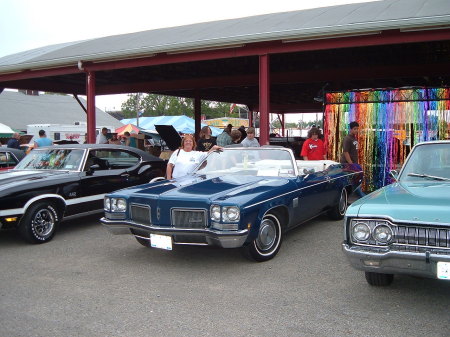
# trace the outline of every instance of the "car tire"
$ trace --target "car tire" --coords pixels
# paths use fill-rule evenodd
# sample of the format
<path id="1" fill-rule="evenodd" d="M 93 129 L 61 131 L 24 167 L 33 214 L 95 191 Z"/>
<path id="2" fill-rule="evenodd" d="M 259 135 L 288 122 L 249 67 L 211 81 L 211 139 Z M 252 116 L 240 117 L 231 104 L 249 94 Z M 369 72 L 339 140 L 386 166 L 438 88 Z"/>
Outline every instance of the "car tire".
<path id="1" fill-rule="evenodd" d="M 388 274 L 369 272 L 365 272 L 365 276 L 367 283 L 371 285 L 372 286 L 387 286 L 391 284 L 393 282 L 394 276 L 393 274 Z"/>
<path id="2" fill-rule="evenodd" d="M 39 202 L 30 206 L 21 220 L 19 226 L 19 233 L 25 241 L 36 244 L 45 243 L 51 240 L 55 233 L 60 221 L 59 213 L 56 207 L 53 203 L 45 202 Z"/>
<path id="3" fill-rule="evenodd" d="M 342 188 L 339 199 L 338 203 L 332 207 L 333 208 L 329 210 L 327 214 L 329 218 L 335 220 L 339 220 L 343 219 L 348 206 L 348 194 L 346 189 Z"/>
<path id="4" fill-rule="evenodd" d="M 278 252 L 281 246 L 283 235 L 282 225 L 279 216 L 275 213 L 268 213 L 263 218 L 260 225 L 257 238 L 246 246 L 242 247 L 242 252 L 245 257 L 253 261 L 262 262 L 272 259 Z"/>
<path id="5" fill-rule="evenodd" d="M 137 241 L 138 242 L 143 246 L 149 248 L 150 246 L 150 241 L 146 239 L 140 238 L 142 237 L 135 236 L 135 237 Z"/>

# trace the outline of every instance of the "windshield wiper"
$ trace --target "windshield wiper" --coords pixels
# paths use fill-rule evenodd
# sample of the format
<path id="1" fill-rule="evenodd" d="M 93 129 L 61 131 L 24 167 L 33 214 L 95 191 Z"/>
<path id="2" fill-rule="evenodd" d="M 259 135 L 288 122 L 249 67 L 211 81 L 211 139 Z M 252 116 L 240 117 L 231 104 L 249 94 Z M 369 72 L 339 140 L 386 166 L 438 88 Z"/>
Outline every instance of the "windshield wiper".
<path id="1" fill-rule="evenodd" d="M 449 178 L 447 178 L 435 176 L 428 175 L 424 174 L 413 173 L 409 173 L 406 175 L 410 176 L 424 178 L 432 179 L 434 180 L 445 181 L 450 180 Z"/>

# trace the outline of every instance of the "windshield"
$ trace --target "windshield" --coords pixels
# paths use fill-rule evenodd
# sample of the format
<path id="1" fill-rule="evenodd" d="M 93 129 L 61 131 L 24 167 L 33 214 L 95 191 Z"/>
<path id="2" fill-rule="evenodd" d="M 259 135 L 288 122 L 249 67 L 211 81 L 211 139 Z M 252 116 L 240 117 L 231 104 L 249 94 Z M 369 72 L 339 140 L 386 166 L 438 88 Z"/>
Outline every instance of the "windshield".
<path id="1" fill-rule="evenodd" d="M 294 176 L 295 174 L 291 153 L 287 149 L 249 148 L 227 148 L 222 151 L 217 151 L 210 154 L 197 169 L 195 173 L 198 174 L 211 176 L 230 175 L 243 175 L 266 176 Z"/>
<path id="2" fill-rule="evenodd" d="M 400 178 L 401 181 L 419 181 L 424 179 L 437 180 L 450 180 L 450 143 L 443 143 L 439 144 L 433 143 L 422 145 L 415 148 L 407 162 L 406 162 Z"/>
<path id="3" fill-rule="evenodd" d="M 75 171 L 79 170 L 84 151 L 81 149 L 42 149 L 44 150 L 34 149 L 20 162 L 18 164 L 15 169 L 22 170 L 66 170 Z"/>

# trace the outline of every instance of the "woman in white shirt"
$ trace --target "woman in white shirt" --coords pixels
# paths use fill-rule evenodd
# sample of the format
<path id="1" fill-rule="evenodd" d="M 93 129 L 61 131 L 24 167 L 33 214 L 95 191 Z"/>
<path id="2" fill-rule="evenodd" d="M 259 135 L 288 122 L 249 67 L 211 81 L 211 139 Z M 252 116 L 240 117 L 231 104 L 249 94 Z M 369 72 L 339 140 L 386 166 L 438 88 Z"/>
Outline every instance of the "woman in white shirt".
<path id="1" fill-rule="evenodd" d="M 211 148 L 209 152 L 195 151 L 193 150 L 196 146 L 195 140 L 193 136 L 188 134 L 183 137 L 180 149 L 173 152 L 169 160 L 166 171 L 167 175 L 167 179 L 171 179 L 181 177 L 186 175 L 192 173 L 195 168 L 207 155 L 210 152 L 222 148 L 216 145 Z"/>

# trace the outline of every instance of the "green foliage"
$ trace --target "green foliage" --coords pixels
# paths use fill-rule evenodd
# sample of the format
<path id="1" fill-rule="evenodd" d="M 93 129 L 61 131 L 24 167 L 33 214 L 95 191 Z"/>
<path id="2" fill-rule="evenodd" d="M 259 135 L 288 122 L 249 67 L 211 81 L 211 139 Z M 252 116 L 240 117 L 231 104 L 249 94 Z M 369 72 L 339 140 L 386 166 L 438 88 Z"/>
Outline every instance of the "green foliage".
<path id="1" fill-rule="evenodd" d="M 123 114 L 125 118 L 136 118 L 136 111 L 143 111 L 142 117 L 178 115 L 186 115 L 190 117 L 194 117 L 194 99 L 188 98 L 169 96 L 154 94 L 129 94 L 127 100 L 121 106 Z M 229 113 L 231 103 L 218 102 L 203 100 L 201 102 L 201 112 L 205 115 L 207 119 L 222 117 L 228 115 L 235 117 L 239 117 L 239 109 L 237 106 L 231 115 Z M 241 111 L 244 108 L 240 107 Z"/>

